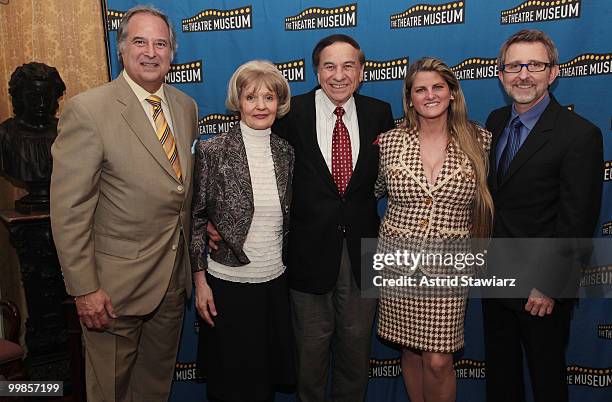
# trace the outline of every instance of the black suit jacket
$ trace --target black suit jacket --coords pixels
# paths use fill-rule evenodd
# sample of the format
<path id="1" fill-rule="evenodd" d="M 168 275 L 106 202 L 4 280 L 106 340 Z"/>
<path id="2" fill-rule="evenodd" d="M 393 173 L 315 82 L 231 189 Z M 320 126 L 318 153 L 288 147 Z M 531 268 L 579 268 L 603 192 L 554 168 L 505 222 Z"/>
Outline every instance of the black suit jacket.
<path id="1" fill-rule="evenodd" d="M 583 265 L 590 252 L 590 243 L 587 239 L 592 237 L 599 215 L 602 187 L 603 146 L 601 132 L 595 125 L 563 107 L 551 96 L 550 102 L 512 161 L 504 178 L 498 183 L 496 163 L 496 152 L 498 141 L 511 115 L 511 106 L 492 111 L 487 120 L 486 127 L 493 135 L 490 157 L 489 187 L 495 204 L 495 215 L 493 233 L 493 238 L 531 238 L 530 241 L 502 242 L 494 240 L 489 252 L 489 269 L 493 274 L 506 277 L 517 276 L 522 287 L 524 298 L 533 286 L 551 297 L 574 297 L 580 272 L 579 265 Z M 537 239 L 533 238 L 555 238 L 555 241 Z"/>
<path id="2" fill-rule="evenodd" d="M 373 144 L 377 136 L 394 126 L 390 105 L 384 101 L 354 94 L 360 134 L 360 149 L 357 162 L 344 196 L 340 196 L 317 142 L 315 107 L 315 90 L 306 94 L 292 97 L 290 113 L 275 124 L 273 131 L 289 142 L 295 149 L 295 163 L 293 181 L 293 197 L 289 238 L 288 273 L 291 288 L 305 292 L 322 294 L 332 289 L 336 282 L 340 264 L 343 241 L 346 237 L 352 270 L 359 285 L 361 276 L 360 261 L 360 243 L 362 238 L 376 238 L 378 233 L 379 219 L 377 212 L 377 202 L 374 195 L 374 183 L 377 177 L 378 161 L 378 146 Z"/>

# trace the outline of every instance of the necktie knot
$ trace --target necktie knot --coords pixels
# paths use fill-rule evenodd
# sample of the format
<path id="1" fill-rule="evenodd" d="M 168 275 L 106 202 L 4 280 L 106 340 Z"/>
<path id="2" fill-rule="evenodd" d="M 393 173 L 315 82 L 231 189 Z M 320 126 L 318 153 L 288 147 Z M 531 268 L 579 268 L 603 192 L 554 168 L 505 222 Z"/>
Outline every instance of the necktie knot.
<path id="1" fill-rule="evenodd" d="M 155 95 L 150 95 L 150 96 L 146 98 L 146 101 L 151 104 L 154 108 L 159 108 L 161 104 L 161 98 Z"/>
<path id="2" fill-rule="evenodd" d="M 340 118 L 345 114 L 345 110 L 340 106 L 339 106 L 337 107 L 336 107 L 333 113 Z"/>
<path id="3" fill-rule="evenodd" d="M 522 121 L 521 121 L 519 116 L 517 116 L 512 120 L 511 125 L 511 130 L 514 132 L 520 129 L 522 125 Z"/>

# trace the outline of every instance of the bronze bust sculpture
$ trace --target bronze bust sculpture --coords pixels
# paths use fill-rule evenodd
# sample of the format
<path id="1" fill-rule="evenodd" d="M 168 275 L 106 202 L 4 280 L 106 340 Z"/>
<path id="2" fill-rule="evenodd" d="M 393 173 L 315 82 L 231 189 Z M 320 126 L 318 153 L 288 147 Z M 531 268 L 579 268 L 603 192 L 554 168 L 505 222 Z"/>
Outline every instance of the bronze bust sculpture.
<path id="1" fill-rule="evenodd" d="M 49 184 L 52 170 L 51 147 L 57 135 L 57 120 L 55 116 L 59 106 L 58 102 L 65 90 L 65 85 L 56 69 L 41 63 L 31 62 L 20 66 L 14 71 L 9 82 L 9 92 L 11 96 L 15 117 L 8 119 L 0 124 L 0 173 L 8 178 L 13 184 L 26 188 L 29 194 L 15 202 L 15 207 L 19 212 L 43 211 L 49 209 Z"/>

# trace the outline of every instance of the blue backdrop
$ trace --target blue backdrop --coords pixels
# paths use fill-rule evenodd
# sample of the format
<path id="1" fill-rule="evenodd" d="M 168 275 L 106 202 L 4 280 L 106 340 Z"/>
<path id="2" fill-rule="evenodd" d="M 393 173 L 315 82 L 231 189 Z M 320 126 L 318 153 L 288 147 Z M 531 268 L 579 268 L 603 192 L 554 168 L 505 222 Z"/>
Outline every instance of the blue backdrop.
<path id="1" fill-rule="evenodd" d="M 596 235 L 609 241 L 612 234 L 612 115 L 611 111 L 612 85 L 612 3 L 608 0 L 472 0 L 454 1 L 430 0 L 425 4 L 417 0 L 358 1 L 204 0 L 146 0 L 169 14 L 175 26 L 179 47 L 167 80 L 196 99 L 200 112 L 200 134 L 208 135 L 226 131 L 236 120 L 224 108 L 227 81 L 237 66 L 251 59 L 269 59 L 275 63 L 291 83 L 293 94 L 305 93 L 317 84 L 310 59 L 312 49 L 319 39 L 333 33 L 346 33 L 357 39 L 366 55 L 366 74 L 359 92 L 390 102 L 395 118 L 401 118 L 401 83 L 410 62 L 424 56 L 437 56 L 451 66 L 460 80 L 469 106 L 470 118 L 483 123 L 490 111 L 509 102 L 497 80 L 495 60 L 500 44 L 511 34 L 522 28 L 538 28 L 547 32 L 559 47 L 561 75 L 551 89 L 557 99 L 600 127 L 604 137 L 606 162 L 602 168 L 604 187 L 603 206 Z M 612 301 L 609 297 L 612 281 L 611 246 L 598 247 L 592 266 L 585 271 L 581 285 L 582 298 L 575 311 L 568 357 L 567 377 L 572 401 L 608 402 L 612 400 Z M 480 305 L 478 298 L 471 298 L 466 320 L 466 347 L 456 357 L 455 367 L 458 379 L 458 402 L 483 402 L 485 374 Z M 189 306 L 185 318 L 182 342 L 175 373 L 172 401 L 205 401 L 205 384 L 198 376 L 194 365 L 197 331 L 194 308 Z M 399 351 L 383 345 L 374 338 L 367 401 L 407 401 L 398 364 Z M 131 0 L 107 0 L 105 16 L 112 78 L 116 77 L 120 68 L 115 52 L 116 30 L 122 13 L 139 2 Z M 294 395 L 280 394 L 276 400 L 293 401 Z"/>

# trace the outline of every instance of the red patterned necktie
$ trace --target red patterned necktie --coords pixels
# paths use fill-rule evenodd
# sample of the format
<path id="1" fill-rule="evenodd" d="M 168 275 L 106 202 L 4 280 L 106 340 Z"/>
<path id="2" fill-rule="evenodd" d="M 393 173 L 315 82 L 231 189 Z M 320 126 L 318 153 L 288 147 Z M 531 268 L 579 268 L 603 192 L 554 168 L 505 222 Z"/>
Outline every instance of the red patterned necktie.
<path id="1" fill-rule="evenodd" d="M 332 141 L 332 176 L 338 188 L 340 195 L 343 195 L 349 182 L 352 172 L 352 154 L 350 138 L 348 130 L 341 117 L 345 114 L 345 110 L 341 107 L 336 107 L 334 113 L 337 117 L 333 132 Z"/>

